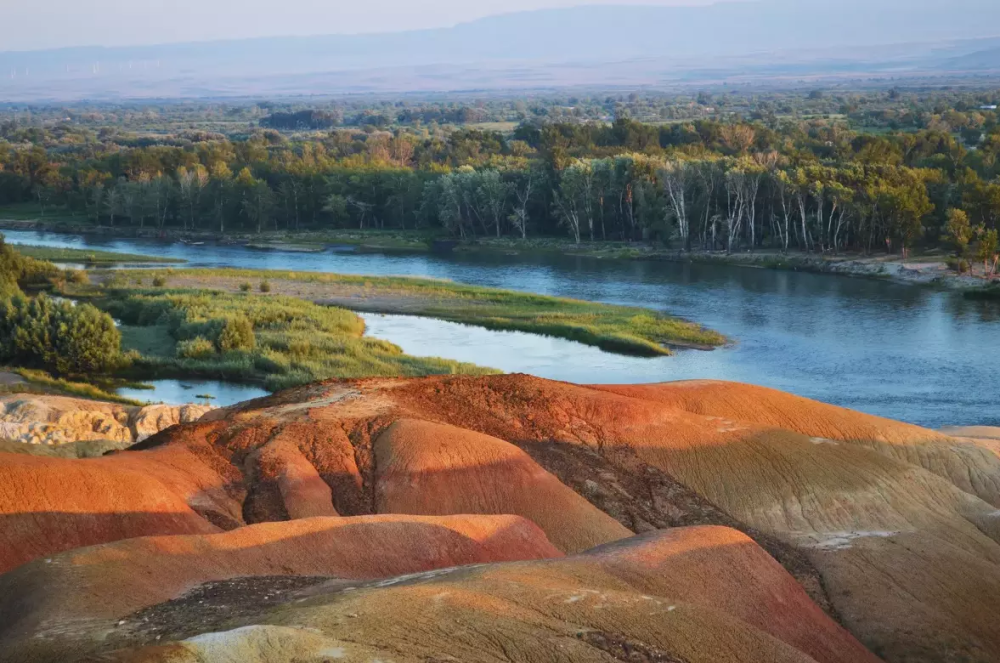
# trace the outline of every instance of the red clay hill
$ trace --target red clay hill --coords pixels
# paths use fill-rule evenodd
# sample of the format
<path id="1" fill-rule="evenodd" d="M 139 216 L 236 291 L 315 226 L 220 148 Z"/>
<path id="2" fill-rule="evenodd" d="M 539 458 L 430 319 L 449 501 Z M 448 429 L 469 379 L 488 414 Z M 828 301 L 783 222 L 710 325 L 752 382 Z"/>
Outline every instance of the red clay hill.
<path id="1" fill-rule="evenodd" d="M 628 387 L 585 387 L 520 376 L 330 381 L 210 413 L 198 423 L 175 426 L 126 451 L 87 461 L 0 454 L 0 649 L 21 660 L 212 661 L 373 660 L 676 661 L 1000 661 L 1000 449 L 989 436 L 950 436 L 748 385 L 700 382 Z"/>

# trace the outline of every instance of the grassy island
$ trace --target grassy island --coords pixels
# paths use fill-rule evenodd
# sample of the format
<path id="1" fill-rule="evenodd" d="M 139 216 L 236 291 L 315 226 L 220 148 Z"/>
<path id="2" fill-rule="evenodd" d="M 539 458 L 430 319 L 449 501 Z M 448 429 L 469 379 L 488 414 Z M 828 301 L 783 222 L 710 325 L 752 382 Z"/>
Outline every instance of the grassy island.
<path id="1" fill-rule="evenodd" d="M 112 287 L 140 287 L 144 284 L 158 283 L 170 289 L 214 290 L 232 294 L 265 290 L 267 294 L 290 296 L 311 302 L 365 312 L 419 315 L 491 329 L 535 333 L 571 340 L 619 354 L 650 357 L 671 354 L 671 348 L 711 349 L 727 343 L 725 337 L 700 325 L 647 309 L 598 303 L 490 288 L 464 285 L 441 280 L 389 277 L 354 276 L 323 273 L 224 269 L 173 270 L 109 274 L 117 282 L 108 284 Z"/>

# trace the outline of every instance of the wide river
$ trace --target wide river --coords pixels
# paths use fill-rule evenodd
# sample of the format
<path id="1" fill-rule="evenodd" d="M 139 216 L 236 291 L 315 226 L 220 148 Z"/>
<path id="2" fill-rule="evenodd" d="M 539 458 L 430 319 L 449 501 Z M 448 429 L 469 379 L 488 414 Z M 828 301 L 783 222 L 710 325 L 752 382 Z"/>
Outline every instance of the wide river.
<path id="1" fill-rule="evenodd" d="M 430 277 L 580 299 L 648 307 L 693 320 L 733 338 L 734 346 L 710 352 L 686 351 L 672 357 L 640 359 L 612 355 L 574 343 L 527 334 L 504 333 L 400 316 L 366 316 L 371 335 L 393 341 L 410 353 L 460 359 L 506 370 L 583 383 L 655 382 L 697 378 L 731 380 L 769 386 L 819 400 L 930 427 L 973 424 L 1000 425 L 1000 367 L 994 358 L 1000 343 L 1000 303 L 965 301 L 960 294 L 873 280 L 715 265 L 614 261 L 552 256 L 373 254 L 333 247 L 322 253 L 263 251 L 224 245 L 193 246 L 147 240 L 102 238 L 5 230 L 8 242 L 83 248 L 182 258 L 192 267 L 202 266 Z"/>

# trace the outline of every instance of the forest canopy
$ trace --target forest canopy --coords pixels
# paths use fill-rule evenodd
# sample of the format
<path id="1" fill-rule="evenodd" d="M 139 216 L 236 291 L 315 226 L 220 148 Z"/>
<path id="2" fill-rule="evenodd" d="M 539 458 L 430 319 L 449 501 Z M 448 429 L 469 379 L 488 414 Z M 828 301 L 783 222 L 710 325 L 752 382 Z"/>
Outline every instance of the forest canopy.
<path id="1" fill-rule="evenodd" d="M 212 106 L 201 107 L 202 119 L 150 130 L 168 113 L 194 120 L 191 108 L 106 109 L 98 118 L 73 110 L 10 114 L 0 127 L 0 204 L 34 203 L 43 215 L 63 210 L 97 225 L 221 232 L 337 228 L 424 229 L 459 238 L 565 236 L 578 241 L 657 241 L 682 250 L 904 251 L 915 246 L 939 246 L 990 265 L 1000 209 L 1000 127 L 991 92 L 915 94 L 891 90 L 851 95 L 819 92 L 752 97 L 702 93 L 690 98 L 644 96 L 519 101 L 499 100 L 480 104 L 377 102 L 361 107 L 290 108 L 272 104 L 230 108 L 224 115 L 242 119 L 227 129 Z M 953 223 L 960 211 L 969 228 Z"/>

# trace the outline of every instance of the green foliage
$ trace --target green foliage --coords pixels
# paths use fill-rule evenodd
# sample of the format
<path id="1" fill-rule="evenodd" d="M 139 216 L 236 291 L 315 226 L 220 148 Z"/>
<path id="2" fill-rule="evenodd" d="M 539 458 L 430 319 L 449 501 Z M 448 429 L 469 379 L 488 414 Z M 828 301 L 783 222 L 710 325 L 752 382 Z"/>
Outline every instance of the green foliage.
<path id="1" fill-rule="evenodd" d="M 984 107 L 996 93 L 979 90 L 840 90 L 718 94 L 550 95 L 531 99 L 487 98 L 473 105 L 453 100 L 391 102 L 359 99 L 319 103 L 283 102 L 260 106 L 235 102 L 221 115 L 211 104 L 157 104 L 155 114 L 100 104 L 95 112 L 39 107 L 34 125 L 3 123 L 3 143 L 20 147 L 0 151 L 0 204 L 11 203 L 4 218 L 42 219 L 54 225 L 100 224 L 154 237 L 172 232 L 185 236 L 271 234 L 278 246 L 304 230 L 334 233 L 349 228 L 387 233 L 419 232 L 477 241 L 485 237 L 570 237 L 576 242 L 659 242 L 680 249 L 728 252 L 794 248 L 825 254 L 843 251 L 903 250 L 944 241 L 961 244 L 946 226 L 957 219 L 947 211 L 965 212 L 971 225 L 996 231 L 1000 216 L 1000 117 Z M 77 259 L 109 260 L 94 251 Z M 246 131 L 255 121 L 272 128 Z"/>
<path id="2" fill-rule="evenodd" d="M 53 393 L 87 399 L 119 403 L 129 405 L 143 405 L 145 404 L 135 400 L 122 397 L 93 384 L 76 382 L 54 377 L 42 370 L 19 368 L 16 372 L 28 382 L 26 393 Z"/>
<path id="3" fill-rule="evenodd" d="M 246 293 L 250 292 L 252 290 L 252 286 L 249 282 L 245 282 L 240 285 L 240 291 Z"/>
<path id="4" fill-rule="evenodd" d="M 59 269 L 54 265 L 25 256 L 13 247 L 5 242 L 4 236 L 0 233 L 0 298 L 10 297 L 21 293 L 21 287 L 29 288 L 47 285 L 51 279 L 58 278 L 60 274 Z"/>
<path id="5" fill-rule="evenodd" d="M 161 275 L 158 275 L 153 278 L 152 283 L 153 287 L 165 287 L 167 282 L 165 277 Z"/>
<path id="6" fill-rule="evenodd" d="M 0 361 L 17 365 L 47 368 L 63 375 L 96 375 L 108 373 L 122 366 L 127 361 L 120 352 L 121 337 L 111 317 L 88 304 L 74 306 L 67 302 L 57 303 L 43 294 L 30 300 L 20 295 L 0 302 Z"/>
<path id="7" fill-rule="evenodd" d="M 973 235 L 973 229 L 970 223 L 969 216 L 965 211 L 953 208 L 947 211 L 946 235 L 959 257 L 964 256 Z"/>
<path id="8" fill-rule="evenodd" d="M 351 302 L 352 309 L 381 313 L 409 313 L 493 329 L 539 333 L 577 341 L 617 353 L 644 356 L 670 355 L 670 346 L 714 347 L 726 343 L 725 336 L 699 325 L 646 309 L 589 302 L 459 284 L 438 280 L 395 277 L 372 277 L 310 272 L 292 272 L 222 269 L 192 269 L 185 272 L 186 277 L 203 281 L 203 287 L 232 287 L 240 279 L 263 279 L 330 288 L 322 292 Z M 291 309 L 290 302 L 302 301 L 286 297 L 249 297 L 234 294 L 213 299 L 213 314 L 203 313 L 203 300 L 190 299 L 189 311 L 199 312 L 178 329 L 178 339 L 200 334 L 208 338 L 218 338 L 202 328 L 215 323 L 199 321 L 206 315 L 225 317 L 245 311 L 257 331 L 278 326 L 272 319 L 279 310 L 293 328 L 304 328 L 307 321 L 298 319 L 300 308 Z M 329 320 L 338 333 L 363 333 L 363 324 L 353 314 L 342 312 Z M 150 304 L 142 315 L 148 325 L 170 317 Z M 109 309 L 119 319 L 128 322 L 136 315 L 121 304 Z M 308 320 L 317 319 L 316 314 L 309 308 Z"/>
<path id="9" fill-rule="evenodd" d="M 271 286 L 270 281 L 264 280 L 260 282 L 259 289 L 261 293 L 269 293 L 271 290 Z"/>
<path id="10" fill-rule="evenodd" d="M 90 283 L 90 278 L 86 271 L 82 270 L 67 270 L 64 274 L 64 278 L 66 282 L 79 285 L 85 285 Z"/>
<path id="11" fill-rule="evenodd" d="M 998 242 L 998 231 L 995 229 L 982 232 L 979 242 L 978 253 L 978 257 L 984 264 L 984 268 L 988 274 L 994 273 L 997 268 L 998 259 L 1000 259 L 998 255 L 998 246 L 1000 242 Z"/>
<path id="12" fill-rule="evenodd" d="M 243 315 L 226 319 L 220 332 L 217 343 L 220 352 L 243 351 L 252 351 L 256 345 L 253 324 Z"/>
<path id="13" fill-rule="evenodd" d="M 948 268 L 960 274 L 966 274 L 970 272 L 971 266 L 968 260 L 964 258 L 953 257 L 947 259 L 946 262 Z"/>
<path id="14" fill-rule="evenodd" d="M 144 377 L 157 376 L 188 377 L 202 375 L 237 381 L 262 382 L 270 389 L 279 389 L 333 377 L 406 376 L 459 373 L 485 374 L 491 370 L 448 360 L 410 357 L 392 344 L 364 337 L 364 323 L 355 315 L 347 310 L 317 305 L 301 299 L 279 296 L 266 297 L 203 291 L 140 291 L 114 290 L 98 304 L 129 325 L 145 325 L 146 334 L 129 334 L 136 337 L 167 332 L 178 341 L 176 353 L 169 356 L 163 353 L 145 356 L 135 364 Z M 224 347 L 228 350 L 218 353 L 213 350 Z"/>
<path id="15" fill-rule="evenodd" d="M 176 354 L 178 358 L 195 359 L 202 359 L 216 355 L 216 345 L 211 341 L 200 336 L 189 340 L 183 341 L 177 344 Z"/>
<path id="16" fill-rule="evenodd" d="M 141 263 L 145 264 L 162 263 L 184 263 L 184 260 L 145 255 L 99 251 L 95 250 L 25 245 L 18 245 L 17 250 L 24 256 L 39 260 L 60 263 L 86 263 L 90 265 L 109 265 L 123 263 Z"/>

